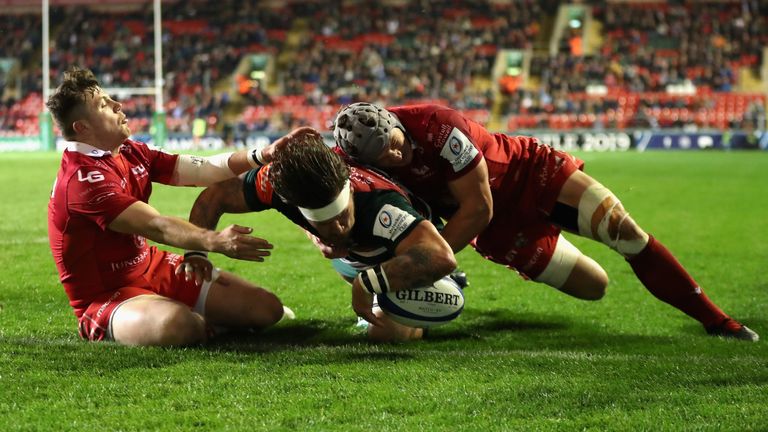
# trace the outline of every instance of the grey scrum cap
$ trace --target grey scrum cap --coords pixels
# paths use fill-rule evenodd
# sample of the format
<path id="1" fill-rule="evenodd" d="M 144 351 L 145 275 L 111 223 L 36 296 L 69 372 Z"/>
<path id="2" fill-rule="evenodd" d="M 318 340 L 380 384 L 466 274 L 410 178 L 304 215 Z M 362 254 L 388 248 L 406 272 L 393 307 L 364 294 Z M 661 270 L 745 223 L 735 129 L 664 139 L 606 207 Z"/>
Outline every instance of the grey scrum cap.
<path id="1" fill-rule="evenodd" d="M 381 154 L 388 148 L 390 133 L 395 128 L 404 129 L 397 117 L 385 109 L 369 103 L 353 103 L 341 109 L 335 119 L 333 132 L 336 143 L 353 159 L 360 162 L 370 164 L 376 161 Z"/>

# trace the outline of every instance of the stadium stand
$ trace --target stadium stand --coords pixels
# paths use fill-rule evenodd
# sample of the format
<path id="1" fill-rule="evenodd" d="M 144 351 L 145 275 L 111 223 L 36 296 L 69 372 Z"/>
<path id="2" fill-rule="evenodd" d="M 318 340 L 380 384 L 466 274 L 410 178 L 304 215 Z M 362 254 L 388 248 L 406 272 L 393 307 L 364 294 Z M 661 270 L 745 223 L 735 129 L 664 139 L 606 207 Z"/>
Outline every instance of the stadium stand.
<path id="1" fill-rule="evenodd" d="M 726 129 L 765 127 L 765 97 L 758 71 L 764 63 L 762 49 L 768 42 L 768 3 L 748 0 L 711 3 L 685 1 L 583 2 L 578 27 L 558 19 L 570 4 L 557 1 L 507 0 L 441 1 L 284 1 L 258 2 L 192 0 L 163 3 L 165 104 L 169 132 L 191 133 L 195 120 L 221 135 L 281 131 L 305 124 L 326 130 L 340 105 L 361 99 L 389 105 L 419 102 L 440 103 L 461 109 L 472 118 L 499 130 L 542 128 L 567 130 L 577 128 L 608 129 L 690 127 Z M 151 87 L 154 83 L 152 12 L 151 2 L 111 2 L 107 5 L 97 3 L 51 7 L 51 73 L 53 82 L 72 63 L 92 69 L 105 87 Z M 1 14 L 0 53 L 0 98 L 0 135 L 37 135 L 41 102 L 40 33 L 41 17 L 38 9 Z M 148 132 L 154 108 L 152 96 L 119 95 L 135 132 Z M 514 74 L 497 72 L 507 50 L 523 52 L 528 62 Z M 264 60 L 256 71 L 249 59 L 255 54 Z"/>

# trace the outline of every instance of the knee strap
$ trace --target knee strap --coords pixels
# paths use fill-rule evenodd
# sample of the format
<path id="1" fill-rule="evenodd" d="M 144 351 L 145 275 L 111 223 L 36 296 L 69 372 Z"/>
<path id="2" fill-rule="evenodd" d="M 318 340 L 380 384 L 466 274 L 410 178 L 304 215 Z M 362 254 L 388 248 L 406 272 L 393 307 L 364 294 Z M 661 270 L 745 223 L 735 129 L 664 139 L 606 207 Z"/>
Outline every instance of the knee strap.
<path id="1" fill-rule="evenodd" d="M 555 288 L 561 288 L 567 280 L 576 264 L 581 253 L 577 248 L 561 235 L 559 235 L 558 240 L 553 255 L 545 269 L 534 280 L 538 282 L 543 283 Z"/>
<path id="2" fill-rule="evenodd" d="M 610 242 L 610 237 L 608 233 L 608 223 L 611 213 L 620 202 L 609 190 L 599 183 L 597 183 L 588 187 L 583 193 L 578 206 L 578 221 L 579 233 L 583 236 L 609 244 Z M 601 219 L 598 221 L 593 220 L 597 217 Z"/>
<path id="3" fill-rule="evenodd" d="M 638 235 L 627 234 L 622 228 L 627 220 L 631 220 L 629 213 L 625 211 L 617 197 L 605 187 L 599 184 L 594 184 L 586 189 L 583 194 L 578 207 L 579 212 L 578 219 L 579 233 L 583 236 L 602 242 L 625 257 L 637 254 L 644 248 L 648 241 L 648 235 L 638 229 Z M 610 227 L 613 219 L 619 219 L 614 228 Z M 613 236 L 609 232 L 616 232 Z"/>

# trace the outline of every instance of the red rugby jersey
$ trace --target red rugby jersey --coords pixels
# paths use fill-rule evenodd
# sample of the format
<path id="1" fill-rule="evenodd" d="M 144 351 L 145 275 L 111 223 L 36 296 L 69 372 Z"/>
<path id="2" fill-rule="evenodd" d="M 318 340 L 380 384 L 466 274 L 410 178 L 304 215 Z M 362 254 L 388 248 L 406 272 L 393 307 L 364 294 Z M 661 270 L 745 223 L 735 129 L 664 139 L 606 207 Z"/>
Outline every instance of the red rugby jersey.
<path id="1" fill-rule="evenodd" d="M 490 133 L 481 125 L 463 116 L 458 111 L 438 105 L 412 105 L 388 108 L 402 123 L 414 147 L 412 162 L 407 167 L 387 168 L 387 172 L 432 206 L 434 213 L 447 218 L 458 208 L 448 187 L 448 182 L 459 178 L 471 171 L 484 157 L 488 167 L 491 190 L 495 196 L 502 191 L 506 192 L 520 184 L 520 171 L 529 159 L 536 158 L 541 146 L 534 137 L 510 136 L 498 133 Z"/>
<path id="2" fill-rule="evenodd" d="M 169 184 L 172 178 L 178 156 L 169 154 L 150 148 L 146 144 L 126 139 L 116 155 L 79 142 L 70 142 L 64 153 L 48 206 L 49 243 L 63 285 L 78 318 L 96 296 L 120 288 L 143 274 L 147 270 L 149 250 L 144 237 L 119 233 L 109 230 L 108 226 L 119 214 L 136 201 L 148 202 L 153 182 Z"/>

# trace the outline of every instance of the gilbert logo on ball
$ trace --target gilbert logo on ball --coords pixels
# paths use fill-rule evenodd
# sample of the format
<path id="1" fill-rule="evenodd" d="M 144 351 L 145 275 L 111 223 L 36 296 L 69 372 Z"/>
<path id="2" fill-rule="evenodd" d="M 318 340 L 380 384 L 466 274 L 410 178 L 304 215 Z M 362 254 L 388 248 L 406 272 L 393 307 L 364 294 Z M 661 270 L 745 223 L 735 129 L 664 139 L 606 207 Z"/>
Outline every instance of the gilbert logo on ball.
<path id="1" fill-rule="evenodd" d="M 429 286 L 410 290 L 392 291 L 378 295 L 378 303 L 381 308 L 393 321 L 413 327 L 434 327 L 448 323 L 460 315 L 464 306 L 464 299 L 463 292 L 453 279 L 447 276 Z"/>

